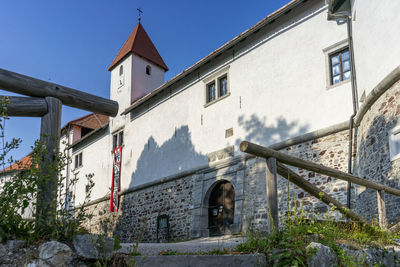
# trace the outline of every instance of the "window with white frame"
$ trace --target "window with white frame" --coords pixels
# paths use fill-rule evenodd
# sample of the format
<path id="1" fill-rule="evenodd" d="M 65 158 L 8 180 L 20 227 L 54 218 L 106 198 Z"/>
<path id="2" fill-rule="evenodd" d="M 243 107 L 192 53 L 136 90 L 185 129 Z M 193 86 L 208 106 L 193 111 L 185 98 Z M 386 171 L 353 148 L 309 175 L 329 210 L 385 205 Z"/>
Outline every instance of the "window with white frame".
<path id="1" fill-rule="evenodd" d="M 113 149 L 115 149 L 123 145 L 123 131 L 121 131 L 113 135 Z"/>
<path id="2" fill-rule="evenodd" d="M 206 85 L 205 92 L 206 97 L 205 98 L 206 105 L 210 104 L 224 97 L 229 95 L 228 73 L 225 71 L 221 72 L 219 72 L 215 75 L 212 76 L 212 77 L 205 80 Z"/>
<path id="3" fill-rule="evenodd" d="M 349 47 L 347 39 L 345 39 L 326 48 L 322 50 L 325 54 L 326 64 L 326 72 L 327 88 L 329 89 L 335 87 L 344 83 L 350 81 L 351 75 L 351 64 Z"/>
<path id="4" fill-rule="evenodd" d="M 330 55 L 330 81 L 331 85 L 334 85 L 346 80 L 350 79 L 351 73 L 349 48 L 347 46 L 346 48 L 342 50 Z"/>
<path id="5" fill-rule="evenodd" d="M 390 160 L 392 161 L 400 158 L 400 126 L 398 126 L 389 131 L 389 144 Z"/>
<path id="6" fill-rule="evenodd" d="M 74 158 L 75 164 L 75 168 L 78 168 L 82 166 L 82 152 L 80 153 L 76 155 L 75 156 L 75 160 Z"/>

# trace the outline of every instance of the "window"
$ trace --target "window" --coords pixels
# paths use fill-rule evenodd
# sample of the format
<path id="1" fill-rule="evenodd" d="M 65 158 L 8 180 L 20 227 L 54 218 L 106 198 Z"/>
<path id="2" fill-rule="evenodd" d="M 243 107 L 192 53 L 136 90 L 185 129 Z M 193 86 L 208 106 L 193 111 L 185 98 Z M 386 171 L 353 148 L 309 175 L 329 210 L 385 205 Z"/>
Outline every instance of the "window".
<path id="1" fill-rule="evenodd" d="M 397 159 L 400 158 L 400 125 L 389 131 L 389 144 L 390 160 L 392 161 Z"/>
<path id="2" fill-rule="evenodd" d="M 118 82 L 119 87 L 123 86 L 124 84 L 124 74 L 123 65 L 121 65 L 119 69 L 119 84 Z"/>
<path id="3" fill-rule="evenodd" d="M 78 168 L 82 166 L 82 152 L 80 153 L 76 155 L 75 156 L 75 168 Z"/>
<path id="4" fill-rule="evenodd" d="M 147 65 L 146 68 L 146 73 L 147 75 L 151 75 L 151 66 Z"/>
<path id="5" fill-rule="evenodd" d="M 229 95 L 228 76 L 227 72 L 226 71 L 224 72 L 220 72 L 210 78 L 209 78 L 204 81 L 206 84 L 206 105 L 214 102 L 224 97 Z"/>
<path id="6" fill-rule="evenodd" d="M 342 41 L 335 43 L 327 48 L 323 49 L 325 55 L 326 73 L 326 81 L 327 89 L 329 89 L 350 81 L 351 73 L 351 65 L 348 41 L 347 39 L 343 39 Z"/>
<path id="7" fill-rule="evenodd" d="M 224 76 L 220 78 L 219 77 L 218 82 L 219 93 L 218 97 L 220 97 L 228 94 L 227 80 L 227 76 Z"/>
<path id="8" fill-rule="evenodd" d="M 349 79 L 351 75 L 350 60 L 350 56 L 348 47 L 338 52 L 331 55 L 330 56 L 330 69 L 331 85 L 334 85 Z"/>
<path id="9" fill-rule="evenodd" d="M 120 132 L 113 135 L 113 149 L 115 149 L 123 145 L 123 131 Z"/>
<path id="10" fill-rule="evenodd" d="M 216 99 L 215 88 L 215 82 L 214 82 L 207 84 L 207 98 L 206 102 L 209 103 L 215 100 Z"/>

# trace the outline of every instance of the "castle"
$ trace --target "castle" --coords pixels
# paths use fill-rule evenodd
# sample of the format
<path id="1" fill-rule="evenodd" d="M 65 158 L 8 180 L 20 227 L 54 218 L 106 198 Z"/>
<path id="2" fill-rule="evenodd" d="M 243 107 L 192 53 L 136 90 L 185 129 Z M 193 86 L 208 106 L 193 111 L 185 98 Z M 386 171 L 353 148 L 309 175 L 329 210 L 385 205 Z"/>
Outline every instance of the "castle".
<path id="1" fill-rule="evenodd" d="M 109 67 L 111 77 L 110 98 L 119 102 L 119 116 L 109 118 L 92 114 L 71 122 L 63 128 L 61 150 L 66 151 L 72 160 L 65 170 L 67 181 L 78 173 L 82 177 L 73 190 L 77 198 L 70 205 L 81 205 L 86 184 L 83 174 L 94 173 L 95 184 L 89 208 L 96 215 L 86 225 L 93 230 L 105 217 L 116 216 L 113 233 L 123 241 L 135 240 L 141 218 L 148 218 L 144 241 L 158 241 L 162 229 L 168 228 L 167 239 L 182 239 L 214 235 L 244 233 L 252 226 L 261 229 L 268 229 L 269 225 L 266 197 L 265 160 L 241 153 L 239 149 L 240 141 L 246 140 L 345 171 L 349 171 L 349 161 L 353 174 L 399 188 L 400 154 L 400 82 L 399 16 L 400 2 L 387 0 L 378 1 L 334 0 L 293 0 L 165 83 L 164 75 L 168 68 L 141 23 L 137 25 Z M 353 209 L 370 219 L 377 218 L 376 193 L 359 186 L 346 187 L 348 183 L 301 170 L 301 175 L 345 204 L 349 200 Z M 324 214 L 329 208 L 293 185 L 290 193 L 309 210 Z M 387 215 L 390 222 L 398 222 L 399 198 L 387 196 Z M 285 214 L 287 182 L 279 178 L 279 213 Z"/>

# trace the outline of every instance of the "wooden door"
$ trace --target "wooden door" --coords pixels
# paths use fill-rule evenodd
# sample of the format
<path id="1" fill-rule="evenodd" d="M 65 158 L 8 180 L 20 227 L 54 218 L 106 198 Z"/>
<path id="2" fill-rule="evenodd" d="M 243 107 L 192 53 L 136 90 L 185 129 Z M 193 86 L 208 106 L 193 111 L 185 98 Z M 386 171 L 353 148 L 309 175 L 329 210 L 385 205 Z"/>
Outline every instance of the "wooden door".
<path id="1" fill-rule="evenodd" d="M 234 204 L 235 194 L 234 189 L 231 183 L 227 181 L 223 181 L 215 186 L 212 191 L 209 198 L 209 212 L 208 212 L 210 236 L 213 236 L 226 234 L 230 234 L 230 226 L 234 221 Z"/>

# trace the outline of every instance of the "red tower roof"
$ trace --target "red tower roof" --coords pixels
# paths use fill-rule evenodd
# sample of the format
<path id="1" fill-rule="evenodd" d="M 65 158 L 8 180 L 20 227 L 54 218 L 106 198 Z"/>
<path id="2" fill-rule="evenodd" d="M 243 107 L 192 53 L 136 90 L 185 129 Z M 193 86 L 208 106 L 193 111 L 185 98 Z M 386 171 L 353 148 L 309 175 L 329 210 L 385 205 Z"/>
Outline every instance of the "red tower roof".
<path id="1" fill-rule="evenodd" d="M 132 52 L 146 59 L 162 68 L 167 72 L 168 68 L 151 40 L 141 24 L 139 23 L 135 28 L 131 34 L 128 39 L 124 44 L 115 58 L 111 64 L 108 69 L 109 71 L 113 68 L 126 56 Z"/>

